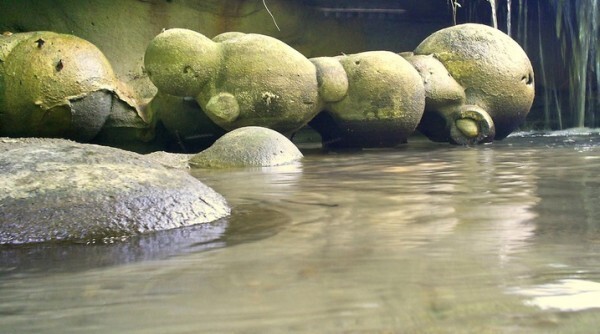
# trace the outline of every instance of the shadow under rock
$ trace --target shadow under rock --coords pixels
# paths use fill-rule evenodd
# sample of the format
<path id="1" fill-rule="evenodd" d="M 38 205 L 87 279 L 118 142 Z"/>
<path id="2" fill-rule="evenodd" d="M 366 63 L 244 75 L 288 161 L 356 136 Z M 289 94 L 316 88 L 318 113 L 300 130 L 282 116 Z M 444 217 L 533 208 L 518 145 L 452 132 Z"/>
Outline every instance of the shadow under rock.
<path id="1" fill-rule="evenodd" d="M 205 251 L 261 240 L 273 236 L 282 230 L 291 220 L 287 215 L 275 210 L 247 204 L 234 208 L 231 216 L 214 222 L 135 236 L 109 243 L 80 244 L 61 242 L 50 242 L 20 245 L 0 245 L 0 277 L 10 275 L 43 273 L 74 272 L 103 267 L 153 260 L 159 260 L 179 255 Z"/>

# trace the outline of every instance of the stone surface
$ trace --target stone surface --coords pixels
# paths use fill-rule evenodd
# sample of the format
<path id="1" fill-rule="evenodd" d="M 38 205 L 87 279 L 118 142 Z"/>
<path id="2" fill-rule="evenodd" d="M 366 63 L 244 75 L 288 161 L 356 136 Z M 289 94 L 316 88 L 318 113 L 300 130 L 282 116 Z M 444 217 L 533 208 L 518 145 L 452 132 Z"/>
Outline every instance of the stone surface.
<path id="1" fill-rule="evenodd" d="M 111 148 L 56 139 L 22 139 L 0 138 L 0 176 L 3 181 L 0 185 L 0 244 L 13 244 L 52 241 L 95 242 L 119 239 L 129 236 L 213 221 L 228 215 L 230 211 L 224 198 L 185 172 L 169 169 L 138 154 Z"/>
<path id="2" fill-rule="evenodd" d="M 452 76 L 465 90 L 465 104 L 475 106 L 489 115 L 495 128 L 494 139 L 503 139 L 523 122 L 531 107 L 534 96 L 534 76 L 532 66 L 527 56 L 518 43 L 499 30 L 485 25 L 477 24 L 464 24 L 443 29 L 432 34 L 421 43 L 413 52 L 418 55 L 432 55 L 441 62 Z M 435 125 L 436 119 L 426 120 L 421 126 L 426 127 L 440 127 Z M 485 118 L 487 115 L 477 115 Z M 447 122 L 445 117 L 440 117 Z M 446 126 L 449 131 L 451 126 Z"/>
<path id="3" fill-rule="evenodd" d="M 222 128 L 229 130 L 251 125 L 267 127 L 289 135 L 298 130 L 319 112 L 316 68 L 307 58 L 286 44 L 272 37 L 256 34 L 228 33 L 224 36 L 215 37 L 216 42 L 199 33 L 184 29 L 169 29 L 157 36 L 149 43 L 144 60 L 148 76 L 161 92 L 182 97 L 190 96 L 195 97 L 201 107 L 209 118 Z"/>
<path id="4" fill-rule="evenodd" d="M 146 158 L 161 164 L 166 167 L 178 169 L 190 169 L 189 161 L 193 155 L 193 154 L 174 153 L 162 151 L 158 151 L 150 153 L 144 155 Z"/>
<path id="5" fill-rule="evenodd" d="M 425 103 L 425 93 L 422 81 L 416 70 L 402 56 L 386 51 L 371 51 L 362 53 L 335 57 L 346 73 L 348 85 L 347 94 L 341 99 L 334 99 L 324 105 L 325 111 L 312 120 L 309 124 L 322 135 L 324 146 L 333 148 L 391 147 L 405 142 L 408 136 L 413 133 L 423 114 Z"/>
<path id="6" fill-rule="evenodd" d="M 166 145 L 166 150 L 174 152 L 195 153 L 203 150 L 207 148 L 226 132 L 209 119 L 194 99 L 190 97 L 180 97 L 158 92 L 150 104 L 151 113 L 155 115 L 157 122 L 163 125 L 169 134 Z"/>
<path id="7" fill-rule="evenodd" d="M 112 64 L 117 77 L 148 102 L 157 90 L 148 79 L 143 67 L 143 55 L 147 45 L 161 30 L 176 27 L 190 29 L 211 37 L 227 31 L 237 31 L 263 34 L 275 37 L 285 42 L 308 57 L 327 56 L 371 50 L 411 50 L 430 33 L 447 25 L 449 20 L 422 20 L 420 13 L 417 20 L 408 21 L 403 17 L 394 20 L 386 19 L 376 20 L 361 12 L 348 17 L 335 15 L 320 11 L 314 7 L 331 7 L 331 5 L 302 1 L 278 0 L 267 0 L 266 4 L 275 17 L 280 30 L 276 27 L 261 1 L 233 0 L 187 0 L 183 1 L 147 0 L 60 0 L 50 1 L 28 0 L 3 0 L 0 4 L 0 33 L 7 31 L 17 32 L 43 30 L 73 34 L 91 42 L 100 48 Z M 395 31 L 402 31 L 403 38 L 390 38 Z M 350 7 L 373 6 L 362 1 L 360 5 L 354 4 Z M 438 10 L 428 14 L 437 14 L 445 11 Z M 415 8 L 424 8 L 420 1 Z M 428 7 L 439 7 L 437 3 Z M 345 2 L 340 7 L 347 7 Z"/>
<path id="8" fill-rule="evenodd" d="M 157 117 L 152 112 L 151 108 L 146 108 L 142 109 L 130 104 L 119 98 L 113 97 L 113 101 L 110 114 L 97 136 L 90 141 L 92 143 L 119 148 L 135 152 L 144 153 L 165 149 L 165 139 L 160 132 L 161 128 L 157 128 Z"/>
<path id="9" fill-rule="evenodd" d="M 9 136 L 31 136 L 64 137 L 82 141 L 89 141 L 98 133 L 111 112 L 112 96 L 116 86 L 115 79 L 111 66 L 101 52 L 91 43 L 71 35 L 58 34 L 51 32 L 35 32 L 0 36 L 0 123 L 0 135 Z"/>
<path id="10" fill-rule="evenodd" d="M 21 137 L 54 137 L 71 139 L 82 142 L 94 142 L 122 147 L 126 141 L 146 143 L 154 139 L 154 127 L 151 116 L 143 112 L 130 89 L 116 79 L 111 66 L 100 50 L 89 42 L 72 35 L 41 31 L 37 32 L 8 34 L 0 36 L 0 136 Z"/>
<path id="11" fill-rule="evenodd" d="M 489 115 L 478 106 L 466 104 L 465 90 L 452 76 L 440 61 L 432 55 L 415 55 L 410 52 L 403 55 L 415 68 L 423 80 L 426 95 L 425 111 L 417 129 L 432 140 L 440 142 L 449 142 L 457 144 L 473 144 L 493 141 L 495 133 L 494 123 Z"/>
<path id="12" fill-rule="evenodd" d="M 291 164 L 301 159 L 303 155 L 291 141 L 276 131 L 266 128 L 251 126 L 233 130 L 217 140 L 211 147 L 197 154 L 190 159 L 190 165 L 197 167 L 225 168 L 230 167 L 265 167 Z"/>

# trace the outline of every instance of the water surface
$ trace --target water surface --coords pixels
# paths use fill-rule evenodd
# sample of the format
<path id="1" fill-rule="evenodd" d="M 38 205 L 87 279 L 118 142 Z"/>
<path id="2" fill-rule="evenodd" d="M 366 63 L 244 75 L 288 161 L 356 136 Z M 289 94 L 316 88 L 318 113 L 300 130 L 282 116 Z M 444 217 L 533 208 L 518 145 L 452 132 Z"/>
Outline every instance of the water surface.
<path id="1" fill-rule="evenodd" d="M 326 154 L 308 149 L 304 161 L 294 166 L 260 169 L 194 170 L 192 174 L 224 195 L 235 209 L 232 218 L 207 226 L 208 237 L 196 228 L 82 250 L 56 247 L 39 250 L 0 250 L 12 256 L 0 256 L 0 327 L 2 333 L 421 333 L 590 333 L 600 328 L 600 133 L 595 130 L 558 133 L 518 133 L 503 141 L 474 147 L 454 147 L 417 138 L 399 148 Z"/>

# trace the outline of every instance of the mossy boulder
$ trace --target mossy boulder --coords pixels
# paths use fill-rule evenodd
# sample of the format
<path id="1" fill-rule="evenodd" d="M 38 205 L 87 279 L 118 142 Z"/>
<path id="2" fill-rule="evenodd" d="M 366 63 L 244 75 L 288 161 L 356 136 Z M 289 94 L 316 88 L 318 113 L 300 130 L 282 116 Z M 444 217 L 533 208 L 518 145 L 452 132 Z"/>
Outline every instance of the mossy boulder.
<path id="1" fill-rule="evenodd" d="M 267 128 L 252 126 L 237 129 L 229 132 L 219 139 L 209 148 L 197 154 L 190 159 L 190 165 L 197 167 L 223 168 L 232 167 L 267 167 L 291 164 L 300 160 L 303 156 L 296 146 L 287 138 L 281 134 L 273 130 Z"/>
<path id="2" fill-rule="evenodd" d="M 486 126 L 487 121 L 482 121 L 488 113 L 495 129 L 494 139 L 504 139 L 523 122 L 531 107 L 534 97 L 534 76 L 531 63 L 522 48 L 511 38 L 499 30 L 480 24 L 463 24 L 439 30 L 428 37 L 413 51 L 417 55 L 431 55 L 439 60 L 465 92 L 465 106 L 476 106 L 466 113 L 474 115 L 470 124 L 463 122 L 461 126 L 467 133 L 474 123 L 478 127 Z M 436 122 L 455 121 L 443 116 L 424 119 L 420 128 L 439 127 Z M 446 125 L 441 128 L 451 129 L 456 127 Z"/>
<path id="3" fill-rule="evenodd" d="M 317 79 L 320 99 L 322 104 L 320 108 L 322 108 L 329 103 L 337 102 L 343 99 L 347 94 L 349 85 L 347 73 L 339 60 L 333 57 L 316 57 L 309 60 L 315 65 L 317 72 Z"/>
<path id="4" fill-rule="evenodd" d="M 272 37 L 256 34 L 228 33 L 216 37 L 212 40 L 199 33 L 184 29 L 169 29 L 156 36 L 149 44 L 144 57 L 145 68 L 151 80 L 161 92 L 182 97 L 191 96 L 195 98 L 208 117 L 221 127 L 230 130 L 250 125 L 267 127 L 289 135 L 303 126 L 318 113 L 318 98 L 317 79 L 315 66 L 301 54 L 284 43 Z"/>
<path id="5" fill-rule="evenodd" d="M 0 135 L 9 136 L 29 136 L 64 137 L 84 141 L 92 139 L 100 130 L 111 112 L 112 97 L 116 87 L 114 74 L 110 65 L 102 53 L 92 44 L 74 36 L 49 32 L 17 33 L 0 37 Z"/>
<path id="6" fill-rule="evenodd" d="M 373 51 L 331 58 L 326 62 L 321 59 L 312 60 L 318 68 L 320 88 L 324 102 L 324 111 L 308 124 L 321 134 L 325 147 L 334 148 L 391 147 L 407 141 L 408 136 L 413 133 L 423 114 L 425 103 L 425 93 L 422 80 L 416 70 L 402 56 L 386 51 Z M 347 84 L 347 91 L 342 96 L 341 92 Z M 340 66 L 331 63 L 336 61 Z"/>
<path id="7" fill-rule="evenodd" d="M 415 55 L 408 53 L 403 55 L 419 73 L 423 81 L 425 89 L 425 111 L 417 129 L 432 140 L 440 142 L 449 142 L 462 145 L 488 142 L 492 141 L 495 135 L 494 122 L 486 111 L 475 105 L 466 105 L 466 99 L 465 90 L 450 74 L 443 64 L 432 55 Z"/>
<path id="8" fill-rule="evenodd" d="M 0 36 L 0 136 L 21 137 L 55 137 L 72 139 L 82 142 L 92 141 L 102 132 L 99 141 L 118 142 L 111 130 L 115 128 L 135 128 L 134 140 L 143 142 L 151 140 L 154 134 L 150 118 L 139 108 L 134 95 L 130 90 L 117 80 L 110 64 L 99 49 L 87 41 L 72 35 L 41 31 L 36 32 L 9 34 Z"/>
<path id="9" fill-rule="evenodd" d="M 0 138 L 0 176 L 3 181 L 0 185 L 0 244 L 16 244 L 51 241 L 86 242 L 110 241 L 135 235 L 214 221 L 228 215 L 230 210 L 224 198 L 185 172 L 167 168 L 138 154 L 117 149 L 56 139 L 22 139 Z"/>

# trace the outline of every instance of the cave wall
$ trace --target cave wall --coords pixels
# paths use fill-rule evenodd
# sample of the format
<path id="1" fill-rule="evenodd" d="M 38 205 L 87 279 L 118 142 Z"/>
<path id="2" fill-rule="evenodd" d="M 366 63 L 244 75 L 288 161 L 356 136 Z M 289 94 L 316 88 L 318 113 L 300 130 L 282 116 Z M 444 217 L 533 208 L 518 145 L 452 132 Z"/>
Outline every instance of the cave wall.
<path id="1" fill-rule="evenodd" d="M 343 5 L 326 1 L 266 0 L 266 4 L 276 20 L 279 31 L 261 0 L 48 0 L 44 1 L 26 0 L 2 0 L 0 4 L 0 31 L 20 32 L 42 30 L 73 34 L 90 41 L 100 48 L 108 58 L 119 78 L 134 89 L 141 103 L 150 99 L 156 90 L 145 75 L 143 67 L 143 56 L 148 42 L 165 28 L 185 28 L 197 31 L 211 37 L 226 31 L 236 31 L 265 34 L 281 39 L 308 57 L 338 55 L 370 50 L 410 51 L 430 33 L 448 24 L 434 20 L 417 21 L 397 11 L 380 12 L 374 11 L 360 12 L 359 1 L 347 2 Z M 388 3 L 372 3 L 367 7 L 373 9 L 397 8 L 398 4 L 390 7 Z M 331 12 L 327 8 L 345 8 L 351 10 Z"/>

